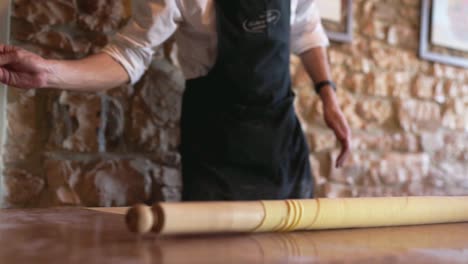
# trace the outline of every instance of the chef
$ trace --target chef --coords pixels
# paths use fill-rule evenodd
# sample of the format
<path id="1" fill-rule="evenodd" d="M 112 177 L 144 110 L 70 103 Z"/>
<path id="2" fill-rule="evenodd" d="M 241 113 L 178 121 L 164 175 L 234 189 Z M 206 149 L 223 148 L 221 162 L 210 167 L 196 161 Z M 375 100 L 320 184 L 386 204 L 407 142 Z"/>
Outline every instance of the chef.
<path id="1" fill-rule="evenodd" d="M 133 18 L 102 52 L 80 60 L 69 61 L 49 60 L 13 46 L 0 46 L 0 82 L 22 88 L 37 88 L 48 87 L 79 91 L 102 91 L 128 82 L 136 83 L 151 62 L 155 48 L 174 34 L 179 51 L 179 60 L 187 81 L 183 100 L 181 124 L 181 145 L 183 184 L 183 200 L 189 201 L 311 198 L 314 188 L 309 161 L 309 151 L 299 122 L 293 107 L 294 95 L 291 89 L 290 66 L 290 52 L 298 54 L 315 85 L 315 90 L 323 101 L 324 119 L 341 143 L 341 152 L 336 161 L 336 166 L 341 166 L 349 154 L 350 129 L 338 105 L 326 54 L 327 38 L 322 27 L 315 0 L 135 0 L 133 4 Z"/>

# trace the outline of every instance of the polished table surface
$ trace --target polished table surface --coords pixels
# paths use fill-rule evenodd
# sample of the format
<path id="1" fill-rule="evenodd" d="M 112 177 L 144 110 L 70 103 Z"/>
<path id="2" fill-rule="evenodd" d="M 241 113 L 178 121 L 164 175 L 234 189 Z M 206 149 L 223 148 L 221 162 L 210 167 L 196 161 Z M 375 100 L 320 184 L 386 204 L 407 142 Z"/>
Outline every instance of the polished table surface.
<path id="1" fill-rule="evenodd" d="M 124 224 L 123 209 L 53 208 L 55 209 L 28 209 L 24 210 L 10 209 L 0 210 L 0 263 L 16 264 L 21 263 L 78 263 L 82 264 L 125 263 L 292 263 L 468 263 L 468 223 L 456 224 L 385 228 L 321 231 L 269 234 L 225 235 L 180 237 L 159 237 L 155 235 L 140 237 L 128 232 Z"/>

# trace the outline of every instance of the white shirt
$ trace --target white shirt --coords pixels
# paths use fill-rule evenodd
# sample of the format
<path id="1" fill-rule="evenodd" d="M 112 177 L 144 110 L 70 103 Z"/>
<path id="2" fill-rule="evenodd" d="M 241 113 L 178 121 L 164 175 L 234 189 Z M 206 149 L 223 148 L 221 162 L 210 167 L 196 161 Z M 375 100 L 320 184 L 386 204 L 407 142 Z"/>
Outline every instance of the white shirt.
<path id="1" fill-rule="evenodd" d="M 123 66 L 129 75 L 132 84 L 137 82 L 144 73 L 151 62 L 155 47 L 161 44 L 175 33 L 175 38 L 178 49 L 179 61 L 186 79 L 196 78 L 206 75 L 213 66 L 217 56 L 217 39 L 215 5 L 214 0 L 133 0 L 133 17 L 122 31 L 114 36 L 109 45 L 105 47 L 103 51 L 111 56 Z M 291 0 L 291 48 L 293 53 L 299 54 L 315 47 L 328 46 L 328 40 L 321 23 L 319 14 L 314 0 Z"/>

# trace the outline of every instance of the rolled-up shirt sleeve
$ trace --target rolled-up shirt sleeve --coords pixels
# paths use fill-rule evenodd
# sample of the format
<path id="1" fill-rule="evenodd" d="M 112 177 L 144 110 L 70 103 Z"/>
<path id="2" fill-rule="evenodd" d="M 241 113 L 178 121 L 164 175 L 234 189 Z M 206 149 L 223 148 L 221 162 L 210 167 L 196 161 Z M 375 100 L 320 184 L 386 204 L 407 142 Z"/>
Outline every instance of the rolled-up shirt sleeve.
<path id="1" fill-rule="evenodd" d="M 296 12 L 292 22 L 291 35 L 291 48 L 293 53 L 300 54 L 306 52 L 306 51 L 316 47 L 324 47 L 329 45 L 329 41 L 322 24 L 321 19 L 317 5 L 314 0 L 298 0 Z"/>
<path id="2" fill-rule="evenodd" d="M 141 77 L 151 63 L 154 52 L 154 48 L 160 45 L 172 35 L 177 30 L 178 24 L 182 21 L 182 17 L 177 0 L 138 0 L 132 1 L 133 7 L 133 17 L 123 29 L 113 37 L 109 44 L 102 51 L 109 55 L 124 67 L 128 74 L 132 84 L 136 83 Z"/>

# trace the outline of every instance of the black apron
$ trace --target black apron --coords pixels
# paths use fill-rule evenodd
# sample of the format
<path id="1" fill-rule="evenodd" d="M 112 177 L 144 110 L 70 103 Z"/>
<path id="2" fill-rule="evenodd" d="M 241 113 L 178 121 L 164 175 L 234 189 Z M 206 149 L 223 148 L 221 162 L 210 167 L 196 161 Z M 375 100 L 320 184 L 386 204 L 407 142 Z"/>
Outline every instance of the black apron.
<path id="1" fill-rule="evenodd" d="M 181 127 L 182 147 L 183 201 L 281 199 L 308 198 L 312 196 L 313 185 L 309 162 L 309 152 L 293 106 L 294 95 L 291 89 L 290 67 L 290 0 L 215 0 L 217 18 L 218 46 L 217 62 L 207 76 L 187 81 L 183 100 Z"/>

